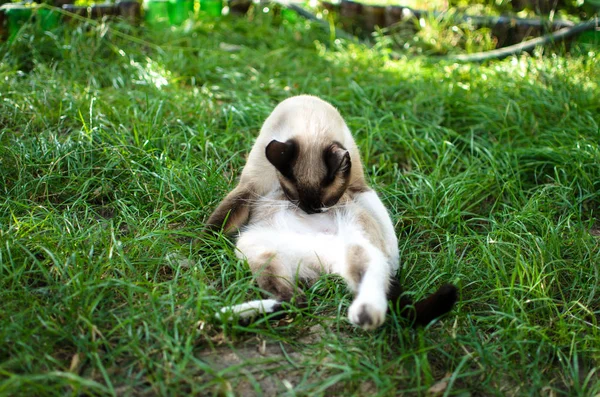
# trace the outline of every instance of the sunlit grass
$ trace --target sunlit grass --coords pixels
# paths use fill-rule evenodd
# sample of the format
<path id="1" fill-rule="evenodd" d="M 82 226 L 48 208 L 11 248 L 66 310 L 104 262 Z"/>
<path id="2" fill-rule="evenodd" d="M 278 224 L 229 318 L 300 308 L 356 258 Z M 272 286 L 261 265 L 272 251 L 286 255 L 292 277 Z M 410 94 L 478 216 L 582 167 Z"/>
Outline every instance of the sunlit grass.
<path id="1" fill-rule="evenodd" d="M 240 387 L 268 394 L 267 386 L 298 395 L 422 394 L 442 379 L 442 395 L 595 395 L 600 393 L 598 361 L 600 357 L 599 298 L 600 116 L 599 57 L 522 57 L 482 66 L 431 62 L 424 58 L 391 60 L 384 51 L 341 41 L 332 42 L 326 33 L 303 23 L 292 27 L 269 15 L 256 15 L 252 21 L 229 19 L 200 22 L 190 31 L 157 32 L 84 25 L 42 35 L 27 28 L 14 43 L 2 45 L 0 57 L 0 395 L 118 394 L 129 395 L 238 393 Z M 445 281 L 460 285 L 461 301 L 450 315 L 424 330 L 411 330 L 403 320 L 390 316 L 382 329 L 369 333 L 352 328 L 345 317 L 351 298 L 337 277 L 324 277 L 307 292 L 310 306 L 283 320 L 262 319 L 248 326 L 220 323 L 213 316 L 220 307 L 260 295 L 249 273 L 226 238 L 197 241 L 204 219 L 233 185 L 261 123 L 280 99 L 300 93 L 317 94 L 337 106 L 356 135 L 369 178 L 391 211 L 400 240 L 403 282 L 410 293 L 420 298 Z M 149 43 L 132 42 L 111 29 L 126 31 Z M 218 360 L 236 352 L 249 359 L 224 363 Z M 263 341 L 280 354 L 258 354 Z"/>

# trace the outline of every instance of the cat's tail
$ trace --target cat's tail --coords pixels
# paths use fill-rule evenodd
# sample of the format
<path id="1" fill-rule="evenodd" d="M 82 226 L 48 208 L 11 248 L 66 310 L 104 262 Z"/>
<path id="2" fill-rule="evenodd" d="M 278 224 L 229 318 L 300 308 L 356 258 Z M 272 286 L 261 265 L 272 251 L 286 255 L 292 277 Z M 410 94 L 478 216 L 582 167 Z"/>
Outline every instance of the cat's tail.
<path id="1" fill-rule="evenodd" d="M 421 300 L 415 303 L 408 297 L 403 295 L 403 290 L 398 280 L 392 279 L 387 298 L 391 301 L 393 309 L 412 322 L 416 326 L 425 326 L 433 320 L 447 313 L 452 309 L 458 298 L 458 291 L 455 285 L 449 284 L 442 285 L 436 292 Z"/>

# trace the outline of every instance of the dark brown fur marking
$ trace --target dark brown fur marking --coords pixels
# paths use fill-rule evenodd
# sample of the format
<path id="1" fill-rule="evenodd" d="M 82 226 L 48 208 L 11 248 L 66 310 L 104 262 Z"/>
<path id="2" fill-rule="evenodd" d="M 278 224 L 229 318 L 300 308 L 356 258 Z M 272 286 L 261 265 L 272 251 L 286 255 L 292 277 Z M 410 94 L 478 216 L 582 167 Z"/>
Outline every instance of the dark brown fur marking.
<path id="1" fill-rule="evenodd" d="M 324 147 L 319 156 L 318 144 L 314 146 L 307 146 L 289 139 L 285 144 L 273 140 L 267 148 L 267 156 L 270 162 L 278 169 L 280 185 L 290 201 L 296 202 L 301 209 L 308 213 L 320 212 L 320 208 L 334 206 L 345 192 L 350 182 L 351 162 L 348 152 L 338 143 L 328 144 Z M 294 156 L 285 156 L 287 144 L 294 146 Z"/>
<path id="2" fill-rule="evenodd" d="M 373 320 L 367 311 L 365 306 L 364 304 L 361 308 L 361 312 L 358 316 L 358 325 L 364 326 L 365 325 L 372 325 L 374 321 Z"/>
<path id="3" fill-rule="evenodd" d="M 385 253 L 389 252 L 388 247 L 386 247 L 385 240 L 381 227 L 377 221 L 371 216 L 367 213 L 363 211 L 359 214 L 358 221 L 370 242 L 376 247 Z"/>
<path id="4" fill-rule="evenodd" d="M 250 212 L 250 201 L 252 193 L 248 187 L 240 187 L 239 185 L 225 197 L 213 212 L 208 219 L 205 226 L 205 230 L 214 231 L 224 230 L 226 234 L 233 232 L 244 224 L 248 220 Z"/>
<path id="5" fill-rule="evenodd" d="M 372 189 L 363 181 L 365 180 L 359 180 L 361 181 L 356 181 L 349 185 L 347 189 L 347 193 L 353 194 L 364 193 L 369 191 Z"/>
<path id="6" fill-rule="evenodd" d="M 392 309 L 400 314 L 412 322 L 414 326 L 424 326 L 436 318 L 445 314 L 451 310 L 458 298 L 458 292 L 456 287 L 451 284 L 446 284 L 441 287 L 434 293 L 426 298 L 419 301 L 413 305 L 412 301 L 409 297 L 405 296 L 398 280 L 394 278 L 390 280 L 390 287 L 388 293 L 388 298 L 392 303 Z"/>
<path id="7" fill-rule="evenodd" d="M 458 292 L 456 287 L 451 284 L 445 284 L 439 288 L 436 292 L 424 299 L 415 303 L 416 318 L 414 320 L 417 325 L 426 325 L 434 319 L 450 311 L 454 305 L 458 298 Z"/>
<path id="8" fill-rule="evenodd" d="M 364 248 L 358 245 L 353 245 L 348 248 L 347 255 L 348 269 L 351 280 L 358 286 L 362 280 L 363 277 L 366 270 L 366 263 L 368 262 L 368 258 L 367 253 Z"/>
<path id="9" fill-rule="evenodd" d="M 293 296 L 293 288 L 289 280 L 287 280 L 273 273 L 271 267 L 267 266 L 262 274 L 257 277 L 257 283 L 260 288 L 269 293 L 272 294 L 275 299 L 283 301 L 290 301 Z"/>
<path id="10" fill-rule="evenodd" d="M 331 184 L 323 188 L 322 193 L 323 197 L 322 201 L 325 206 L 328 207 L 336 204 L 339 200 L 346 190 L 348 186 L 349 178 L 345 177 L 336 177 Z"/>
<path id="11" fill-rule="evenodd" d="M 327 181 L 333 181 L 338 173 L 345 179 L 348 178 L 351 168 L 351 161 L 349 153 L 339 142 L 334 142 L 323 151 L 323 159 L 327 169 Z"/>
<path id="12" fill-rule="evenodd" d="M 253 274 L 256 275 L 257 284 L 261 289 L 270 294 L 277 300 L 290 302 L 295 295 L 299 296 L 303 295 L 299 288 L 296 288 L 289 276 L 277 260 L 275 252 L 268 252 L 261 255 L 254 261 L 248 263 Z"/>
<path id="13" fill-rule="evenodd" d="M 265 154 L 270 163 L 283 175 L 290 180 L 294 180 L 295 178 L 293 170 L 293 166 L 298 157 L 298 144 L 293 138 L 285 142 L 280 142 L 276 140 L 272 140 L 265 149 Z"/>

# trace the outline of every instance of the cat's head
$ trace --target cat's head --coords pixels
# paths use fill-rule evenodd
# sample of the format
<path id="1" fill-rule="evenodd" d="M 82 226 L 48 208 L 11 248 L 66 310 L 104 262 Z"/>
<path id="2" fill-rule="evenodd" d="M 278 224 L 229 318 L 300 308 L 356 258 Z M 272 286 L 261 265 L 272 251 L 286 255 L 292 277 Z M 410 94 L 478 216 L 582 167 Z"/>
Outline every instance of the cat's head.
<path id="1" fill-rule="evenodd" d="M 345 192 L 350 181 L 351 161 L 349 152 L 338 142 L 333 142 L 321 145 L 303 145 L 293 138 L 284 142 L 273 140 L 266 146 L 265 153 L 268 160 L 277 170 L 280 185 L 287 198 L 308 214 L 319 213 L 336 204 Z"/>

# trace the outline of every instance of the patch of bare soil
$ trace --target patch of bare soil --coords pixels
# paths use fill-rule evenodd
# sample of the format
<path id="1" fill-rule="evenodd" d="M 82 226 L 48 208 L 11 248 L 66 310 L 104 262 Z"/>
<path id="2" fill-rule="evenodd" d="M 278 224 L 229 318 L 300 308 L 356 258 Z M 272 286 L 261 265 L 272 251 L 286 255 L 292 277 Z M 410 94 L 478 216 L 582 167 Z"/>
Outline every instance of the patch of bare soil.
<path id="1" fill-rule="evenodd" d="M 302 382 L 308 381 L 302 378 L 306 375 L 306 365 L 313 359 L 291 345 L 278 342 L 268 342 L 259 338 L 255 338 L 238 347 L 221 347 L 208 351 L 201 352 L 198 357 L 208 364 L 226 380 L 221 386 L 217 393 L 230 392 L 237 396 L 279 396 L 292 389 Z M 318 343 L 325 331 L 322 326 L 318 325 L 311 328 L 307 334 L 297 341 L 304 345 L 303 351 L 308 346 Z"/>

